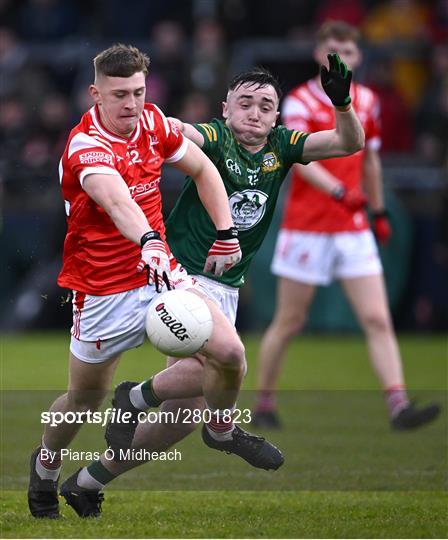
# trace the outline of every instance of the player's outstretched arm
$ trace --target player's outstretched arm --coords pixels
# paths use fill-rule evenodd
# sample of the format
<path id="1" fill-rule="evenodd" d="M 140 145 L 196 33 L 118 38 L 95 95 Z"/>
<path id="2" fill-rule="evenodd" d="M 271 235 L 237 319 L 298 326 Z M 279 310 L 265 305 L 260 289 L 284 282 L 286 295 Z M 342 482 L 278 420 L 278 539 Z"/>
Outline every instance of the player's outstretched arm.
<path id="1" fill-rule="evenodd" d="M 192 141 L 201 148 L 203 147 L 204 143 L 204 138 L 202 134 L 192 125 L 181 121 L 179 118 L 169 117 L 168 120 L 177 127 L 179 131 L 183 133 L 188 139 Z"/>
<path id="2" fill-rule="evenodd" d="M 336 54 L 328 54 L 329 68 L 321 66 L 321 81 L 323 88 L 335 107 L 336 125 L 335 129 L 310 134 L 304 143 L 303 156 L 304 161 L 318 160 L 349 155 L 358 151 L 364 147 L 365 139 L 364 131 L 358 118 L 351 106 L 350 88 L 352 73 Z"/>
<path id="3" fill-rule="evenodd" d="M 204 271 L 213 273 L 218 276 L 231 268 L 241 260 L 242 255 L 238 239 L 238 230 L 234 226 L 230 210 L 227 194 L 222 180 L 215 166 L 199 147 L 194 144 L 189 143 L 184 157 L 180 160 L 173 164 L 186 174 L 192 177 L 196 185 L 199 197 L 214 224 L 217 231 L 216 240 L 211 247 L 205 262 Z"/>

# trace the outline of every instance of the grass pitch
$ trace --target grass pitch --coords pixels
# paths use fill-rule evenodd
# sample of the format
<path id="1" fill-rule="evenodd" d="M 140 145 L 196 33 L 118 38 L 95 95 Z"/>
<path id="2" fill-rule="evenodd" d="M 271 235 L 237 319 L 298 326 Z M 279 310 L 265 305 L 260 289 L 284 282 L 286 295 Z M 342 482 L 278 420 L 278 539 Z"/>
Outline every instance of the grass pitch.
<path id="1" fill-rule="evenodd" d="M 447 495 L 446 421 L 447 341 L 443 338 L 402 338 L 400 342 L 410 394 L 422 403 L 433 400 L 443 401 L 444 415 L 431 425 L 411 433 L 392 433 L 388 427 L 385 405 L 369 367 L 364 343 L 361 338 L 300 338 L 291 346 L 282 376 L 279 404 L 285 429 L 264 434 L 285 452 L 285 465 L 275 473 L 253 469 L 237 457 L 214 452 L 203 445 L 198 431 L 175 447 L 183 453 L 181 462 L 154 462 L 135 469 L 111 484 L 107 490 L 101 520 L 80 520 L 69 507 L 62 507 L 62 519 L 37 521 L 28 515 L 26 496 L 29 455 L 38 441 L 41 430 L 39 415 L 65 387 L 67 378 L 67 336 L 59 334 L 35 334 L 2 338 L 1 358 L 2 412 L 1 447 L 2 505 L 1 528 L 2 537 L 48 538 L 241 537 L 311 538 L 316 537 L 412 537 L 443 538 L 447 536 Z M 146 345 L 125 355 L 114 380 L 142 380 L 163 367 L 164 358 Z M 249 360 L 249 370 L 239 407 L 252 406 L 256 356 L 259 339 L 247 337 L 245 341 Z M 73 445 L 74 450 L 103 450 L 102 427 L 85 425 Z M 63 479 L 86 462 L 70 461 L 64 464 Z"/>

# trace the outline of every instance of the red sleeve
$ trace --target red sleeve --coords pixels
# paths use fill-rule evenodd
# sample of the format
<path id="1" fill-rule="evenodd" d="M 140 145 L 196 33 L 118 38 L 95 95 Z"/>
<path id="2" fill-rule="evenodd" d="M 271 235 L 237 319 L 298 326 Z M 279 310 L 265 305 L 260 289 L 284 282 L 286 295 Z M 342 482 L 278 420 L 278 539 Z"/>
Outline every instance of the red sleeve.
<path id="1" fill-rule="evenodd" d="M 86 175 L 95 173 L 104 174 L 119 174 L 116 169 L 114 156 L 111 149 L 105 143 L 101 143 L 94 138 L 84 133 L 77 133 L 71 140 L 68 146 L 67 152 L 68 164 L 73 173 L 79 180 L 81 184 Z"/>
<path id="2" fill-rule="evenodd" d="M 289 94 L 285 99 L 282 108 L 282 123 L 289 129 L 307 132 L 311 132 L 312 128 L 310 124 L 310 111 L 306 104 L 298 96 Z"/>
<path id="3" fill-rule="evenodd" d="M 184 156 L 187 146 L 187 141 L 175 125 L 169 122 L 161 110 L 155 105 L 153 105 L 155 114 L 154 115 L 155 125 L 160 146 L 159 150 L 167 163 L 173 163 L 179 160 Z"/>
<path id="4" fill-rule="evenodd" d="M 376 94 L 372 94 L 372 100 L 373 102 L 371 107 L 369 107 L 368 112 L 367 121 L 365 127 L 365 131 L 366 141 L 369 141 L 375 139 L 381 140 L 381 131 L 380 108 L 380 104 L 378 96 Z"/>

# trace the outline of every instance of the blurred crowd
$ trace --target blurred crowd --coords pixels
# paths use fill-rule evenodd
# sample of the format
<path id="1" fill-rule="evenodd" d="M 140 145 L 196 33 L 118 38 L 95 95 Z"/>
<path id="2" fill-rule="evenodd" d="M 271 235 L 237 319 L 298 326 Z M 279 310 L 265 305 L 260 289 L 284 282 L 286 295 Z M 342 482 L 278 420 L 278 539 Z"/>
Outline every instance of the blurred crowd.
<path id="1" fill-rule="evenodd" d="M 380 96 L 382 108 L 383 155 L 411 155 L 423 164 L 448 169 L 448 0 L 395 0 L 385 1 L 363 0 L 279 0 L 261 3 L 256 0 L 92 0 L 0 0 L 0 188 L 3 194 L 3 219 L 15 220 L 20 210 L 20 226 L 32 227 L 36 209 L 48 216 L 56 215 L 56 245 L 62 238 L 60 194 L 56 188 L 58 162 L 69 131 L 90 105 L 87 87 L 93 76 L 91 59 L 98 51 L 114 42 L 120 41 L 137 45 L 151 56 L 151 66 L 148 81 L 148 99 L 157 103 L 169 116 L 178 116 L 187 122 L 203 121 L 220 115 L 220 106 L 231 71 L 234 48 L 240 41 L 276 39 L 289 46 L 305 43 L 311 48 L 314 30 L 327 19 L 342 19 L 360 27 L 364 39 L 365 67 L 361 81 L 372 87 Z M 8 287 L 12 279 L 27 270 L 13 261 L 10 274 L 3 276 L 3 287 Z M 290 87 L 301 82 L 300 75 L 291 62 Z M 31 219 L 23 218 L 29 210 Z"/>

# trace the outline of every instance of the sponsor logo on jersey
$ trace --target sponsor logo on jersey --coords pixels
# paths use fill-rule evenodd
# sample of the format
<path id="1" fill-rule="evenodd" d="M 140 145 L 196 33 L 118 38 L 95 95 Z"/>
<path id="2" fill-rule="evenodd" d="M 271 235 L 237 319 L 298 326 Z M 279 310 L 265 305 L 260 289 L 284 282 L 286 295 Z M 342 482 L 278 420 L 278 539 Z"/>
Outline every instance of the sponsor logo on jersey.
<path id="1" fill-rule="evenodd" d="M 252 228 L 260 222 L 265 212 L 268 195 L 261 191 L 248 189 L 243 191 L 235 192 L 228 198 L 234 224 L 240 230 L 244 230 Z"/>
<path id="2" fill-rule="evenodd" d="M 227 159 L 226 161 L 226 165 L 229 170 L 240 176 L 241 176 L 241 169 L 237 163 L 230 159 Z"/>
<path id="3" fill-rule="evenodd" d="M 251 186 L 255 186 L 258 182 L 259 181 L 259 177 L 260 167 L 256 167 L 258 168 L 254 170 L 247 168 L 247 171 L 248 181 Z"/>
<path id="4" fill-rule="evenodd" d="M 267 173 L 272 172 L 276 170 L 280 167 L 280 163 L 275 153 L 271 152 L 264 154 L 262 162 L 261 169 L 263 173 Z"/>
<path id="5" fill-rule="evenodd" d="M 172 314 L 170 314 L 166 308 L 163 302 L 156 306 L 155 311 L 163 323 L 175 336 L 177 338 L 181 341 L 184 341 L 185 339 L 189 339 L 189 335 L 187 334 L 187 330 L 182 323 L 177 320 Z"/>
<path id="6" fill-rule="evenodd" d="M 155 190 L 158 186 L 160 182 L 160 178 L 147 183 L 140 183 L 134 186 L 129 186 L 130 196 L 135 199 L 140 196 Z"/>
<path id="7" fill-rule="evenodd" d="M 79 158 L 81 164 L 92 164 L 100 162 L 110 164 L 108 165 L 113 165 L 113 159 L 112 155 L 104 152 L 87 152 L 80 155 Z"/>

